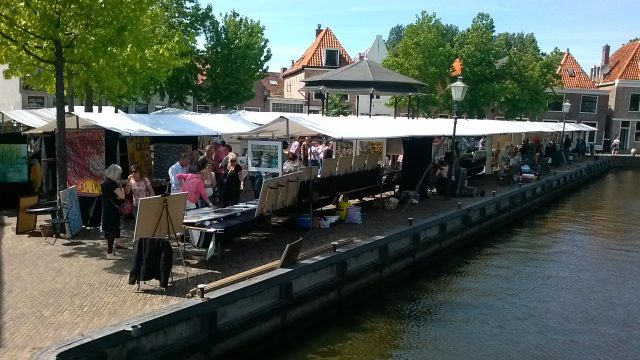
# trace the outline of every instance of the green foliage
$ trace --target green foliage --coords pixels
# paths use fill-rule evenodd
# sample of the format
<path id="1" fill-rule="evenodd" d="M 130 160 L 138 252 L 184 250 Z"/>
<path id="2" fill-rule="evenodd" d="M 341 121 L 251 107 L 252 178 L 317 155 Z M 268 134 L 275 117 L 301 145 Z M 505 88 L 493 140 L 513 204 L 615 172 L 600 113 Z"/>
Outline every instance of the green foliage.
<path id="1" fill-rule="evenodd" d="M 345 100 L 345 95 L 338 94 L 334 94 L 329 96 L 328 101 L 328 105 L 327 116 L 345 116 L 350 115 L 350 109 L 348 101 Z"/>
<path id="2" fill-rule="evenodd" d="M 268 41 L 264 36 L 264 28 L 258 21 L 254 21 L 233 12 L 224 15 L 220 22 L 211 14 L 212 10 L 208 7 L 209 14 L 202 28 L 205 39 L 204 49 L 201 53 L 201 60 L 205 67 L 206 79 L 198 89 L 198 95 L 203 101 L 211 103 L 215 106 L 234 106 L 250 99 L 254 96 L 253 88 L 254 82 L 264 77 L 267 70 L 266 63 L 271 59 L 271 50 L 267 47 Z"/>
<path id="3" fill-rule="evenodd" d="M 456 28 L 443 24 L 435 14 L 429 14 L 423 11 L 417 18 L 415 22 L 406 26 L 404 30 L 404 35 L 395 48 L 383 62 L 385 67 L 425 83 L 424 94 L 421 98 L 420 105 L 420 112 L 427 112 L 431 108 L 439 108 L 443 105 L 438 91 L 448 84 L 450 77 L 450 69 L 454 56 L 451 40 Z M 403 97 L 398 100 L 398 105 L 405 105 L 409 102 L 407 98 Z M 391 99 L 392 104 L 395 99 Z M 411 104 L 417 105 L 417 102 Z"/>
<path id="4" fill-rule="evenodd" d="M 458 34 L 455 40 L 455 51 L 458 57 L 462 60 L 464 81 L 470 88 L 463 102 L 460 107 L 461 113 L 466 113 L 470 117 L 484 118 L 485 113 L 485 107 L 493 102 L 498 97 L 499 89 L 496 79 L 498 71 L 496 64 L 501 58 L 495 46 L 494 39 L 495 28 L 493 20 L 487 13 L 479 13 L 473 20 L 470 27 Z"/>
<path id="5" fill-rule="evenodd" d="M 400 24 L 398 24 L 390 29 L 389 34 L 385 43 L 389 52 L 393 52 L 398 44 L 402 39 L 404 36 L 404 26 Z"/>

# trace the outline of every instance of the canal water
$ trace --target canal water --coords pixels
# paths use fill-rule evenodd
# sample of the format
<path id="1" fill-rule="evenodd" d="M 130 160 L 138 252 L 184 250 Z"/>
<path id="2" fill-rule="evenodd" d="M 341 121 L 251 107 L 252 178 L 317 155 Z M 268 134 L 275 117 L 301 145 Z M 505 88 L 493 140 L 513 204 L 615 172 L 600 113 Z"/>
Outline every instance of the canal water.
<path id="1" fill-rule="evenodd" d="M 527 218 L 515 221 L 485 239 L 430 266 L 417 270 L 408 277 L 386 284 L 286 331 L 277 334 L 243 351 L 254 358 L 273 359 L 598 359 L 640 359 L 640 192 L 637 185 L 640 171 L 616 170 L 543 208 L 533 209 Z"/>

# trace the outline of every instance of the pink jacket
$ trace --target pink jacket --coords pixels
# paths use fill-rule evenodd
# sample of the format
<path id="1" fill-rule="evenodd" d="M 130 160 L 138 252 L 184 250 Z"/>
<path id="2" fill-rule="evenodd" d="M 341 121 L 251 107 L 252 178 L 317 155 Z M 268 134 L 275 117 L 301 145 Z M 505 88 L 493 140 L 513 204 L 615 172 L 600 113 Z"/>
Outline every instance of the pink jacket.
<path id="1" fill-rule="evenodd" d="M 178 180 L 183 182 L 180 191 L 187 192 L 187 200 L 195 205 L 197 202 L 200 196 L 207 204 L 211 203 L 205 191 L 204 184 L 203 180 L 200 178 L 199 174 L 177 174 L 176 176 Z"/>

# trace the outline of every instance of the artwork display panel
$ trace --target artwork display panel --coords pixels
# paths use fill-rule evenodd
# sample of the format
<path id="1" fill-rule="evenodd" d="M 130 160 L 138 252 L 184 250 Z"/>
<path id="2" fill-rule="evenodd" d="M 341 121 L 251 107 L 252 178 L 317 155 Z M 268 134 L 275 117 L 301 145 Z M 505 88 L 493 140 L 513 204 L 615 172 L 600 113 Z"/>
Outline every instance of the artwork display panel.
<path id="1" fill-rule="evenodd" d="M 68 239 L 72 238 L 72 234 L 74 235 L 78 233 L 83 227 L 80 209 L 77 187 L 76 186 L 72 186 L 64 190 L 60 191 L 60 199 L 61 203 L 67 202 L 71 205 L 70 210 L 63 206 L 63 217 L 68 218 L 70 222 L 66 224 L 66 231 L 65 238 Z"/>
<path id="2" fill-rule="evenodd" d="M 28 151 L 27 144 L 0 144 L 0 182 L 9 182 L 11 183 L 28 182 Z"/>
<path id="3" fill-rule="evenodd" d="M 153 177 L 157 179 L 168 179 L 168 169 L 177 162 L 181 153 L 190 152 L 192 151 L 192 145 L 188 144 L 155 143 L 153 146 Z"/>
<path id="4" fill-rule="evenodd" d="M 126 139 L 127 143 L 127 148 L 128 160 L 130 165 L 135 163 L 139 165 L 140 169 L 144 175 L 150 178 L 153 178 L 152 167 L 150 141 L 150 137 L 129 137 Z"/>
<path id="5" fill-rule="evenodd" d="M 66 132 L 67 160 L 67 187 L 75 186 L 77 192 L 82 193 L 99 194 L 104 177 L 105 163 L 105 153 L 104 130 L 70 130 Z"/>
<path id="6" fill-rule="evenodd" d="M 281 141 L 266 141 L 252 140 L 248 142 L 248 151 L 247 160 L 249 163 L 249 171 L 256 171 L 281 174 L 282 154 L 283 150 Z"/>

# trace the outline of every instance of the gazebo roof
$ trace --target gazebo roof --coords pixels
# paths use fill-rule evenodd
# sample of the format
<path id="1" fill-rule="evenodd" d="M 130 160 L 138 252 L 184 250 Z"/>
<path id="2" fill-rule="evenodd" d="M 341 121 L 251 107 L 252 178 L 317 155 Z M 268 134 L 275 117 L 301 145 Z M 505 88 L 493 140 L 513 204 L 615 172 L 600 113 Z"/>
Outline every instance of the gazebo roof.
<path id="1" fill-rule="evenodd" d="M 306 84 L 300 91 L 320 91 L 354 93 L 368 93 L 372 91 L 376 93 L 386 93 L 393 94 L 400 93 L 413 94 L 420 93 L 422 88 L 426 84 L 395 72 L 386 68 L 375 62 L 366 58 L 355 63 L 311 77 L 302 80 Z"/>

